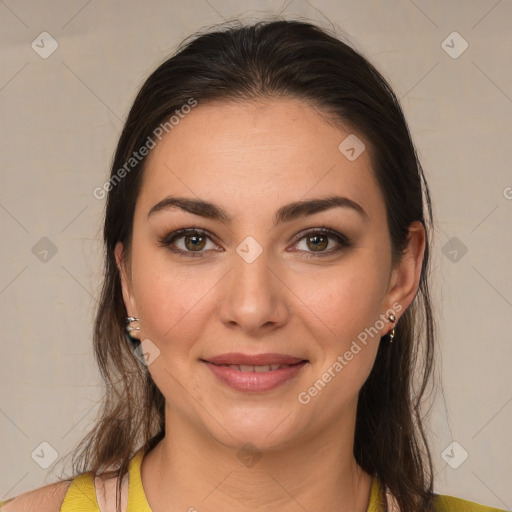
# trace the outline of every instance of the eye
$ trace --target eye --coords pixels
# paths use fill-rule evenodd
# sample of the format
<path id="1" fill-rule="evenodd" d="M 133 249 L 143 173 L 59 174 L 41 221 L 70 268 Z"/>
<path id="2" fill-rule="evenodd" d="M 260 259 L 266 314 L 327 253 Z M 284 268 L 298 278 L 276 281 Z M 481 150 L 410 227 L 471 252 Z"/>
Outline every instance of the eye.
<path id="1" fill-rule="evenodd" d="M 352 242 L 346 235 L 325 227 L 309 231 L 305 234 L 300 235 L 296 243 L 304 241 L 303 246 L 306 249 L 298 249 L 305 252 L 304 257 L 309 258 L 328 256 L 338 252 L 345 248 L 352 247 Z M 329 240 L 333 240 L 337 243 L 328 250 L 326 250 L 329 245 Z"/>
<path id="2" fill-rule="evenodd" d="M 182 256 L 203 257 L 202 249 L 204 249 L 208 240 L 216 247 L 211 240 L 209 233 L 205 230 L 196 228 L 188 228 L 186 229 L 180 229 L 169 234 L 159 241 L 159 244 L 168 248 L 173 252 Z M 175 248 L 171 247 L 178 245 L 177 241 L 182 241 L 181 247 Z"/>
<path id="3" fill-rule="evenodd" d="M 304 240 L 303 247 L 297 251 L 303 252 L 305 258 L 311 258 L 328 256 L 338 252 L 345 248 L 353 246 L 351 240 L 343 234 L 326 227 L 322 227 L 317 229 L 311 230 L 298 236 L 294 244 L 297 245 Z M 194 228 L 189 228 L 185 229 L 180 229 L 167 235 L 159 241 L 160 245 L 166 247 L 172 252 L 181 256 L 204 257 L 204 249 L 208 249 L 208 241 L 213 245 L 209 249 L 218 250 L 218 246 L 211 240 L 212 235 L 204 229 Z M 328 250 L 330 240 L 335 240 L 335 245 Z"/>

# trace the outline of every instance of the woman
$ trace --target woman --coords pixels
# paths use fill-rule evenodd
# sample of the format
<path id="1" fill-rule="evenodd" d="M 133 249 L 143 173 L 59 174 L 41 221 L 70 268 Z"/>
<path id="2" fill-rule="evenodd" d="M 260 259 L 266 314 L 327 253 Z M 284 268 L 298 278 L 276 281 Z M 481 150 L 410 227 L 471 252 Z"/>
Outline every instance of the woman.
<path id="1" fill-rule="evenodd" d="M 429 191 L 398 101 L 379 72 L 349 46 L 311 24 L 294 21 L 273 21 L 208 33 L 182 44 L 176 55 L 162 64 L 145 82 L 132 107 L 118 145 L 109 181 L 94 191 L 97 198 L 108 193 L 105 222 L 106 274 L 95 325 L 94 350 L 108 389 L 101 418 L 77 450 L 75 478 L 32 491 L 7 502 L 2 512 L 34 509 L 40 511 L 256 511 L 485 511 L 498 510 L 433 492 L 432 462 L 422 425 L 420 406 L 434 366 L 434 326 L 428 278 L 432 214 Z"/>

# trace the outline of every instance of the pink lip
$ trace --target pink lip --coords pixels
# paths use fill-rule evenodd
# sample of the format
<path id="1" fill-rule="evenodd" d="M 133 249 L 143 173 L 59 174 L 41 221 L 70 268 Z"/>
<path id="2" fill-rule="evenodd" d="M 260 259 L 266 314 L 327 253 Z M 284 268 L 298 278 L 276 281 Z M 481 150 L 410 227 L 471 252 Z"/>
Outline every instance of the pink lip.
<path id="1" fill-rule="evenodd" d="M 278 387 L 297 376 L 308 361 L 298 360 L 301 362 L 293 363 L 279 363 L 282 364 L 292 364 L 292 366 L 264 372 L 245 372 L 239 371 L 228 366 L 220 366 L 208 361 L 203 361 L 212 372 L 220 381 L 234 389 L 241 391 L 249 391 L 256 392 L 269 391 Z M 244 364 L 242 363 L 228 363 L 231 364 Z M 259 363 L 258 366 L 265 364 Z"/>

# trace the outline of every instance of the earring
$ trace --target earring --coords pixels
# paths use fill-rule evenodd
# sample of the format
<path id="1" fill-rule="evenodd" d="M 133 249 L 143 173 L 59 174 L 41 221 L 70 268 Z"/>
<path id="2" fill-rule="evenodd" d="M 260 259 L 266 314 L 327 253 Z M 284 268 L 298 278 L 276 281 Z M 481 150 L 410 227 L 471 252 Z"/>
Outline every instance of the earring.
<path id="1" fill-rule="evenodd" d="M 393 326 L 393 329 L 388 333 L 389 335 L 389 341 L 391 344 L 395 335 L 395 329 Z M 388 319 L 391 323 L 395 322 L 396 317 L 395 316 L 392 312 L 388 317 Z"/>
<path id="2" fill-rule="evenodd" d="M 139 319 L 135 317 L 130 317 L 130 316 L 126 318 L 125 323 L 127 324 L 125 328 L 130 341 L 138 340 L 138 338 L 132 334 L 135 331 L 140 331 L 140 326 L 131 326 L 132 322 L 139 322 Z"/>

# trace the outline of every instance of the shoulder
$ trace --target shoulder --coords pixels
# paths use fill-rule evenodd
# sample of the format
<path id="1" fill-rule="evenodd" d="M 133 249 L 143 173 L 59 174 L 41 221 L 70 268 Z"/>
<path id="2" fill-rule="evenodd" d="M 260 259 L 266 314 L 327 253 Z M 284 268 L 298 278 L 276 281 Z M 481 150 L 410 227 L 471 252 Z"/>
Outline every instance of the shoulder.
<path id="1" fill-rule="evenodd" d="M 64 480 L 29 491 L 8 500 L 4 501 L 5 505 L 0 505 L 1 512 L 59 512 L 60 508 L 72 480 Z"/>
<path id="2" fill-rule="evenodd" d="M 463 499 L 446 495 L 436 495 L 434 503 L 435 503 L 435 512 L 506 512 L 502 509 L 499 509 L 468 501 Z"/>

